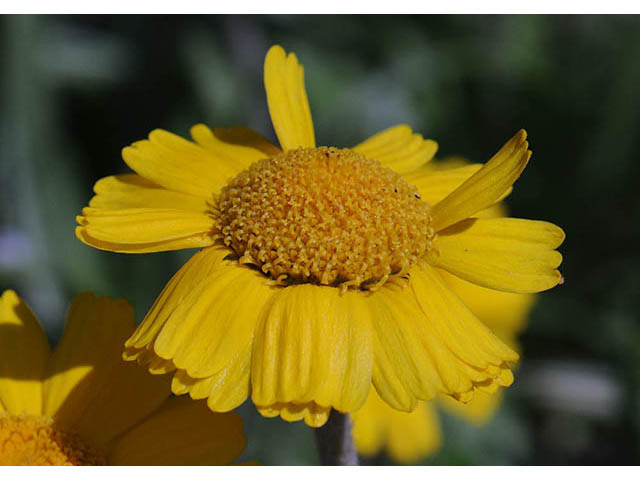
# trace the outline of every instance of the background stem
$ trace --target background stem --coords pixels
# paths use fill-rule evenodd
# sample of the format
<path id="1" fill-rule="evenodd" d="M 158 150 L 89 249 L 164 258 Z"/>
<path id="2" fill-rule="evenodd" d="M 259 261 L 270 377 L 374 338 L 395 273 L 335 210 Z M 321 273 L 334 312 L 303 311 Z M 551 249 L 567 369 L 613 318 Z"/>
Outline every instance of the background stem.
<path id="1" fill-rule="evenodd" d="M 348 414 L 343 414 L 333 410 L 326 424 L 319 428 L 315 429 L 316 442 L 320 464 L 325 465 L 351 466 L 358 465 L 358 457 L 354 445 L 351 432 L 351 422 Z"/>

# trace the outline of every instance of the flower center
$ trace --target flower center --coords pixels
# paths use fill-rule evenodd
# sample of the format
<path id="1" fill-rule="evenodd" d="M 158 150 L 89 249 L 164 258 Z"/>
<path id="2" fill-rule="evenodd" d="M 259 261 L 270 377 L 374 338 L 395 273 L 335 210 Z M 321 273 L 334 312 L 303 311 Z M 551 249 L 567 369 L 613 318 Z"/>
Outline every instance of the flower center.
<path id="1" fill-rule="evenodd" d="M 62 432 L 54 427 L 52 419 L 46 417 L 23 414 L 19 415 L 9 415 L 5 413 L 0 413 L 0 465 L 106 465 L 105 459 L 95 451 L 85 445 L 77 435 Z"/>
<path id="2" fill-rule="evenodd" d="M 230 181 L 217 199 L 218 225 L 225 244 L 234 250 L 242 262 L 256 265 L 266 274 L 281 283 L 312 283 L 349 288 L 375 289 L 393 276 L 402 276 L 429 249 L 434 233 L 427 203 L 421 200 L 416 188 L 410 185 L 398 174 L 376 161 L 350 150 L 330 147 L 294 149 L 257 162 Z"/>

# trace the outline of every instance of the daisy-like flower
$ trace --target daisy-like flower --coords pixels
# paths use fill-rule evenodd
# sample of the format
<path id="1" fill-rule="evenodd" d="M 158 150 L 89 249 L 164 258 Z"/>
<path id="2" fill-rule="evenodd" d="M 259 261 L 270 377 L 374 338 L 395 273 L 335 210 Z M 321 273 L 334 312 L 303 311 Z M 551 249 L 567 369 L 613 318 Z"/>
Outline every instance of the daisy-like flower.
<path id="1" fill-rule="evenodd" d="M 140 367 L 122 360 L 123 343 L 134 329 L 133 309 L 126 301 L 100 297 L 87 293 L 76 296 L 69 309 L 64 334 L 57 348 L 51 352 L 46 336 L 35 316 L 15 292 L 8 290 L 0 298 L 0 465 L 159 465 L 228 464 L 242 452 L 246 443 L 240 417 L 232 413 L 212 413 L 203 402 L 195 402 L 185 398 L 168 398 L 170 378 L 150 375 Z"/>
<path id="2" fill-rule="evenodd" d="M 438 146 L 402 125 L 384 131 L 349 149 L 317 147 L 301 67 L 295 55 L 275 46 L 266 54 L 264 78 L 270 114 L 281 148 L 246 128 L 212 129 L 200 124 L 192 128 L 193 143 L 160 129 L 123 150 L 123 159 L 136 173 L 107 177 L 97 182 L 93 199 L 78 218 L 77 237 L 87 244 L 105 250 L 132 253 L 203 247 L 171 279 L 135 333 L 126 342 L 125 358 L 147 364 L 153 374 L 174 371 L 172 389 L 175 394 L 189 393 L 193 399 L 206 398 L 213 411 L 229 411 L 250 396 L 261 414 L 321 427 L 333 407 L 341 412 L 354 412 L 364 404 L 372 383 L 385 402 L 406 412 L 440 392 L 467 401 L 476 389 L 492 392 L 514 381 L 509 365 L 519 358 L 468 310 L 432 267 L 441 268 L 474 283 L 499 290 L 529 292 L 548 289 L 559 283 L 561 255 L 554 250 L 564 239 L 563 231 L 550 223 L 517 219 L 476 219 L 473 215 L 503 199 L 531 157 L 524 130 L 517 133 L 488 163 L 438 173 L 422 168 L 433 156 Z"/>
<path id="3" fill-rule="evenodd" d="M 398 463 L 413 464 L 432 454 L 441 447 L 442 437 L 435 402 L 421 402 L 413 412 L 407 413 L 392 409 L 373 390 L 363 407 L 352 415 L 355 448 L 361 455 L 372 456 L 385 449 L 390 458 Z M 518 294 L 502 292 L 485 288 L 463 280 L 440 269 L 436 269 L 442 278 L 478 318 L 495 332 L 497 336 L 507 344 L 517 349 L 517 335 L 525 326 L 528 313 L 533 305 L 535 298 L 534 294 Z M 444 395 L 438 397 L 438 405 L 475 425 L 482 425 L 491 419 L 501 403 L 501 391 L 494 393 L 476 392 L 470 402 L 462 403 Z M 506 211 L 500 204 L 478 213 L 478 217 L 487 218 L 505 217 Z"/>

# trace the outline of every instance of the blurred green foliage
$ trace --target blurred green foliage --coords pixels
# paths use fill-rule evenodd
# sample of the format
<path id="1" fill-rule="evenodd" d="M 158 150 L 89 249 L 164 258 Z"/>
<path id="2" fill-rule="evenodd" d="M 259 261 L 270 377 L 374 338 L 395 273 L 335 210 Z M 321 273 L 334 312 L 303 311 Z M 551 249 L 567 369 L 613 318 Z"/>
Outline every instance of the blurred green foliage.
<path id="1" fill-rule="evenodd" d="M 276 42 L 297 53 L 305 67 L 307 86 L 319 144 L 349 146 L 385 127 L 404 122 L 440 144 L 439 156 L 460 155 L 484 163 L 518 128 L 527 128 L 534 157 L 508 201 L 513 216 L 548 220 L 565 228 L 563 272 L 566 284 L 541 295 L 522 339 L 524 358 L 502 409 L 490 424 L 479 429 L 444 414 L 444 447 L 428 464 L 501 464 L 636 463 L 640 462 L 640 163 L 635 148 L 640 132 L 640 18 L 633 16 L 268 16 L 264 17 L 206 16 L 3 16 L 0 25 L 0 101 L 0 287 L 17 289 L 37 311 L 53 341 L 60 337 L 65 307 L 75 293 L 86 290 L 132 300 L 140 319 L 168 279 L 193 252 L 179 252 L 137 256 L 100 252 L 83 245 L 74 237 L 74 217 L 89 200 L 93 183 L 102 176 L 126 171 L 119 150 L 158 127 L 186 135 L 190 126 L 199 122 L 222 126 L 244 123 L 274 139 L 262 86 L 262 64 L 267 47 Z M 303 425 L 262 418 L 246 403 L 241 409 L 250 443 L 244 456 L 269 464 L 306 464 L 316 462 L 312 431 Z M 382 455 L 370 463 L 389 463 Z"/>

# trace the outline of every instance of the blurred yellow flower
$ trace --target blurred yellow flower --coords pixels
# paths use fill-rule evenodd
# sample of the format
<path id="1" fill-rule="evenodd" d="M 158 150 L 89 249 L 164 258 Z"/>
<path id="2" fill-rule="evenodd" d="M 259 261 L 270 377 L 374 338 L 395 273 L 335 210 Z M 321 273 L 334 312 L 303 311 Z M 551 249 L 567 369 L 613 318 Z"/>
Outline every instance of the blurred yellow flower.
<path id="1" fill-rule="evenodd" d="M 516 219 L 476 219 L 473 215 L 503 199 L 530 159 L 525 131 L 520 131 L 487 163 L 438 172 L 423 168 L 434 156 L 437 145 L 399 124 L 349 149 L 317 146 L 304 84 L 303 69 L 295 56 L 274 45 L 266 55 L 264 78 L 270 114 L 281 149 L 247 128 L 212 129 L 197 124 L 191 131 L 194 143 L 160 129 L 123 150 L 123 159 L 137 174 L 115 175 L 98 181 L 91 202 L 78 218 L 77 237 L 90 246 L 118 252 L 136 253 L 202 247 L 170 281 L 135 333 L 127 340 L 125 358 L 146 364 L 152 373 L 175 371 L 171 391 L 207 401 L 213 411 L 229 411 L 250 396 L 262 414 L 319 426 L 325 423 L 332 407 L 342 412 L 356 411 L 364 404 L 372 383 L 385 402 L 398 410 L 413 411 L 419 402 L 443 393 L 468 401 L 476 388 L 491 393 L 513 381 L 509 364 L 519 358 L 467 309 L 432 267 L 440 267 L 473 283 L 500 290 L 532 293 L 554 287 L 560 280 L 561 255 L 555 249 L 565 238 L 561 229 L 545 222 Z"/>
<path id="2" fill-rule="evenodd" d="M 151 376 L 137 365 L 124 362 L 121 357 L 124 341 L 134 328 L 133 310 L 127 301 L 95 296 L 89 293 L 78 295 L 71 304 L 63 337 L 55 350 L 51 352 L 46 336 L 37 319 L 15 292 L 8 290 L 0 297 L 0 465 L 159 465 L 228 464 L 242 452 L 246 443 L 240 417 L 232 413 L 218 414 L 210 412 L 204 403 L 181 398 L 168 398 L 170 378 Z"/>
<path id="3" fill-rule="evenodd" d="M 384 449 L 395 462 L 407 464 L 412 464 L 439 449 L 442 441 L 440 427 L 436 410 L 432 402 L 420 402 L 415 410 L 410 413 L 399 411 L 392 408 L 382 400 L 378 394 L 372 389 L 367 400 L 362 408 L 352 414 L 353 429 L 352 433 L 355 446 L 358 453 L 365 456 L 374 456 Z"/>
<path id="4" fill-rule="evenodd" d="M 363 408 L 353 414 L 352 419 L 354 426 L 353 435 L 356 448 L 359 453 L 366 456 L 374 456 L 385 448 L 388 454 L 395 462 L 409 464 L 416 463 L 438 450 L 441 446 L 442 436 L 437 416 L 436 404 L 432 402 L 423 402 L 411 413 L 400 412 L 392 409 L 382 401 L 373 390 Z M 437 269 L 440 275 L 478 318 L 496 333 L 498 337 L 517 351 L 516 335 L 525 327 L 527 316 L 535 300 L 534 294 L 516 294 L 487 289 L 463 280 L 443 270 Z M 482 425 L 492 417 L 500 404 L 502 396 L 501 391 L 493 395 L 478 391 L 469 402 L 463 403 L 445 395 L 438 397 L 440 406 L 476 425 Z M 497 205 L 477 214 L 484 218 L 493 218 L 507 215 L 503 205 Z"/>

